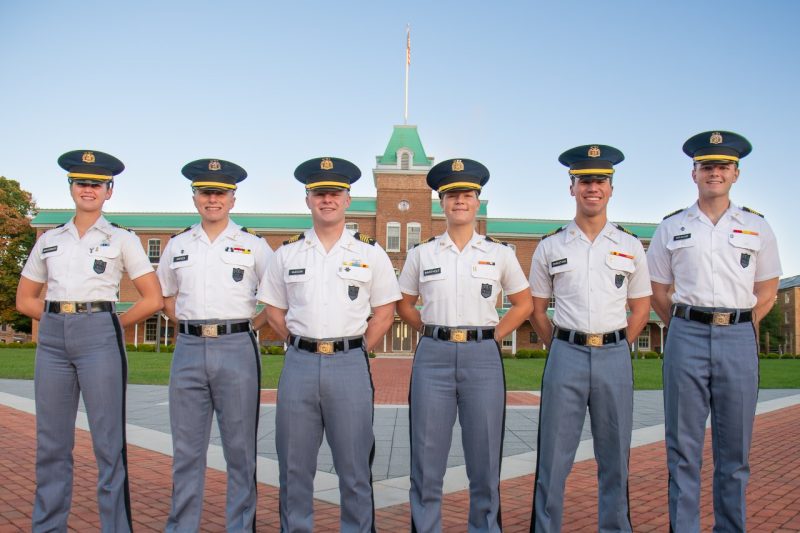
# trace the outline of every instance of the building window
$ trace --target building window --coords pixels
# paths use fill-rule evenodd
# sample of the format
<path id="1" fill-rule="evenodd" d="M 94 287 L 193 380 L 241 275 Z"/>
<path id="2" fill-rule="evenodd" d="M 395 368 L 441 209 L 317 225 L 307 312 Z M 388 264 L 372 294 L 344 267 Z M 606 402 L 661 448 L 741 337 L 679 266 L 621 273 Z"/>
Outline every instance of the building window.
<path id="1" fill-rule="evenodd" d="M 784 324 L 789 324 L 789 313 L 785 312 L 784 315 Z"/>
<path id="2" fill-rule="evenodd" d="M 555 307 L 555 297 L 553 296 L 551 296 L 548 303 L 548 309 L 554 309 Z"/>
<path id="3" fill-rule="evenodd" d="M 502 347 L 505 348 L 512 348 L 513 346 L 513 333 L 512 333 L 502 339 Z"/>
<path id="4" fill-rule="evenodd" d="M 157 334 L 157 318 L 148 318 L 145 323 L 145 327 L 144 340 L 145 343 L 156 343 Z"/>
<path id="5" fill-rule="evenodd" d="M 531 331 L 530 334 L 530 343 L 533 344 L 539 344 L 539 339 L 537 334 L 535 331 Z"/>
<path id="6" fill-rule="evenodd" d="M 148 239 L 148 256 L 151 263 L 158 263 L 161 255 L 161 239 Z"/>
<path id="7" fill-rule="evenodd" d="M 641 332 L 638 337 L 637 342 L 638 349 L 641 351 L 650 351 L 650 326 L 647 324 Z"/>
<path id="8" fill-rule="evenodd" d="M 790 300 L 789 296 L 789 292 L 788 291 L 784 293 L 784 302 L 785 304 L 789 304 Z"/>
<path id="9" fill-rule="evenodd" d="M 359 228 L 359 224 L 355 222 L 346 222 L 345 224 L 345 228 L 353 233 L 358 232 Z"/>
<path id="10" fill-rule="evenodd" d="M 402 152 L 400 158 L 400 168 L 403 170 L 408 170 L 410 167 L 410 154 L 407 152 Z"/>
<path id="11" fill-rule="evenodd" d="M 420 243 L 421 239 L 421 227 L 420 223 L 415 222 L 411 222 L 407 224 L 407 250 L 411 249 L 416 245 Z"/>
<path id="12" fill-rule="evenodd" d="M 386 252 L 400 252 L 400 233 L 401 227 L 400 223 L 396 222 L 387 222 L 387 233 Z"/>

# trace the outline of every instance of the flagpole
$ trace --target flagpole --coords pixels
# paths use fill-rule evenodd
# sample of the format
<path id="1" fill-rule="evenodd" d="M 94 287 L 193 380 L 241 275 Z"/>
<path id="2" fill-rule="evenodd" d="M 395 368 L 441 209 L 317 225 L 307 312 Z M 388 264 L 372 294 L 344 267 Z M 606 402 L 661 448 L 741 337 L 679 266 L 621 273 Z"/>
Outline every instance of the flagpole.
<path id="1" fill-rule="evenodd" d="M 407 25 L 407 42 L 406 57 L 405 80 L 405 96 L 404 119 L 404 124 L 407 125 L 408 123 L 408 84 L 409 78 L 410 56 L 410 25 Z"/>

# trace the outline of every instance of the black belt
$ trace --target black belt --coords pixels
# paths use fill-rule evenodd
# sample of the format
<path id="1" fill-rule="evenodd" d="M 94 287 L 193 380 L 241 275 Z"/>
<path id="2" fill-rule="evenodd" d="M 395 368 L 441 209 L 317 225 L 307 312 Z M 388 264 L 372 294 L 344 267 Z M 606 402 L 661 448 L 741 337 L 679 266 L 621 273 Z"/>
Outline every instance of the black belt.
<path id="1" fill-rule="evenodd" d="M 323 355 L 329 355 L 334 353 L 356 348 L 363 347 L 363 337 L 356 337 L 349 339 L 327 340 L 320 340 L 293 335 L 289 334 L 289 343 L 302 350 Z"/>
<path id="2" fill-rule="evenodd" d="M 192 324 L 180 323 L 179 333 L 202 337 L 217 337 L 223 335 L 250 331 L 250 325 L 249 321 L 245 321 L 228 324 Z"/>
<path id="3" fill-rule="evenodd" d="M 554 337 L 560 340 L 569 342 L 578 345 L 597 347 L 615 343 L 622 340 L 626 340 L 626 328 L 602 334 L 591 334 L 575 331 L 563 329 L 556 327 Z"/>
<path id="4" fill-rule="evenodd" d="M 441 326 L 429 325 L 424 325 L 422 334 L 426 337 L 437 338 L 440 340 L 455 342 L 463 342 L 494 339 L 495 328 L 453 328 Z"/>
<path id="5" fill-rule="evenodd" d="M 752 322 L 752 310 L 738 310 L 721 312 L 709 311 L 705 311 L 683 304 L 673 304 L 672 315 L 689 320 L 699 322 L 705 324 L 711 324 L 721 326 L 743 323 Z"/>
<path id="6" fill-rule="evenodd" d="M 51 313 L 71 314 L 80 313 L 114 312 L 114 303 L 107 301 L 83 302 L 57 301 L 49 301 L 45 303 L 45 311 Z"/>

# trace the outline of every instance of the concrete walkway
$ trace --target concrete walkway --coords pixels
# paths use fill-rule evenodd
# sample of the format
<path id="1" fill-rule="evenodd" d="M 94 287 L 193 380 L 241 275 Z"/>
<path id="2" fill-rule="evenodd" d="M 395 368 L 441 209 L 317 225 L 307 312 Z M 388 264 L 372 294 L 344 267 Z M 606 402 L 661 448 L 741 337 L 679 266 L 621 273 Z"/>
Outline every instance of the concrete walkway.
<path id="1" fill-rule="evenodd" d="M 762 390 L 760 396 L 752 458 L 753 475 L 748 496 L 751 531 L 800 531 L 800 455 L 793 444 L 800 441 L 800 390 Z M 128 390 L 128 439 L 133 511 L 137 530 L 162 530 L 168 510 L 171 487 L 171 448 L 166 387 L 131 385 Z M 411 369 L 407 362 L 384 364 L 381 359 L 372 361 L 377 403 L 375 414 L 376 454 L 373 471 L 378 528 L 383 531 L 408 531 L 408 412 L 403 396 L 407 397 L 407 381 L 402 373 Z M 32 381 L 0 380 L 0 511 L 0 531 L 29 530 L 34 485 L 35 429 Z M 636 391 L 630 493 L 635 531 L 666 530 L 666 473 L 663 438 L 663 419 L 661 391 Z M 506 531 L 527 531 L 531 506 L 538 414 L 536 394 L 515 393 L 508 403 L 502 476 L 503 522 Z M 587 419 L 573 472 L 569 478 L 565 531 L 596 531 L 596 471 Z M 269 404 L 271 393 L 265 390 L 259 426 L 259 531 L 277 531 L 277 461 L 274 444 L 274 404 Z M 98 528 L 95 499 L 96 470 L 85 416 L 79 412 L 75 454 L 75 486 L 70 526 L 79 531 Z M 460 440 L 460 429 L 456 423 L 445 482 L 444 524 L 449 531 L 464 531 L 468 502 L 467 483 Z M 338 483 L 327 445 L 323 443 L 315 486 L 317 531 L 338 531 Z M 209 453 L 204 530 L 223 531 L 225 481 L 224 463 L 215 424 Z M 713 517 L 710 493 L 710 445 L 706 446 L 703 510 L 704 528 L 710 528 Z M 392 383 L 388 392 L 382 383 Z"/>

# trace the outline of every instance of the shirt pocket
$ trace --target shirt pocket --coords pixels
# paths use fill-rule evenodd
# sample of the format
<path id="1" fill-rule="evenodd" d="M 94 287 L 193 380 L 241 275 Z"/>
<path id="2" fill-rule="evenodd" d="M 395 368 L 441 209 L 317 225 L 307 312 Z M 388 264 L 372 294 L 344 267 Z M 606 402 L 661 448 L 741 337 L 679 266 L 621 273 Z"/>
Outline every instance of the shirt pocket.
<path id="1" fill-rule="evenodd" d="M 500 273 L 496 264 L 482 264 L 478 263 L 473 265 L 471 271 L 472 292 L 483 299 L 489 300 L 497 298 L 499 291 L 499 283 Z"/>
<path id="2" fill-rule="evenodd" d="M 610 281 L 611 285 L 616 289 L 623 290 L 627 285 L 627 279 L 635 270 L 635 264 L 632 258 L 619 255 L 609 254 L 606 258 L 606 265 L 610 270 L 607 277 Z"/>
<path id="3" fill-rule="evenodd" d="M 447 285 L 446 287 L 447 271 L 441 264 L 427 263 L 429 264 L 421 263 L 419 273 L 419 291 L 423 301 L 435 301 L 447 298 Z"/>
<path id="4" fill-rule="evenodd" d="M 568 297 L 572 296 L 578 292 L 581 286 L 581 281 L 575 269 L 577 268 L 577 261 L 567 257 L 560 259 L 551 261 L 548 268 L 552 280 L 553 292 L 553 296 L 557 298 L 562 297 Z"/>
<path id="5" fill-rule="evenodd" d="M 303 305 L 308 304 L 311 300 L 311 289 L 313 277 L 313 271 L 307 267 L 298 266 L 296 267 L 290 267 L 285 269 L 283 278 L 286 286 L 288 305 Z"/>
<path id="6" fill-rule="evenodd" d="M 90 251 L 88 264 L 91 272 L 97 275 L 102 275 L 115 274 L 122 270 L 121 265 L 121 252 L 120 248 L 113 246 L 99 246 Z"/>
<path id="7" fill-rule="evenodd" d="M 224 272 L 225 272 L 224 278 L 227 284 L 231 286 L 252 285 L 255 279 L 254 270 L 254 256 L 251 254 L 235 253 L 225 253 L 221 256 L 223 263 L 226 264 Z"/>
<path id="8" fill-rule="evenodd" d="M 361 302 L 369 299 L 369 286 L 372 279 L 372 272 L 370 268 L 358 267 L 347 267 L 339 270 L 337 274 L 342 281 L 341 286 L 343 287 L 339 291 L 339 295 L 346 303 L 358 301 Z"/>
<path id="9" fill-rule="evenodd" d="M 748 272 L 754 272 L 755 268 L 756 257 L 761 247 L 761 239 L 759 235 L 754 235 L 738 233 L 729 233 L 728 243 L 731 247 L 733 259 L 741 270 Z"/>

